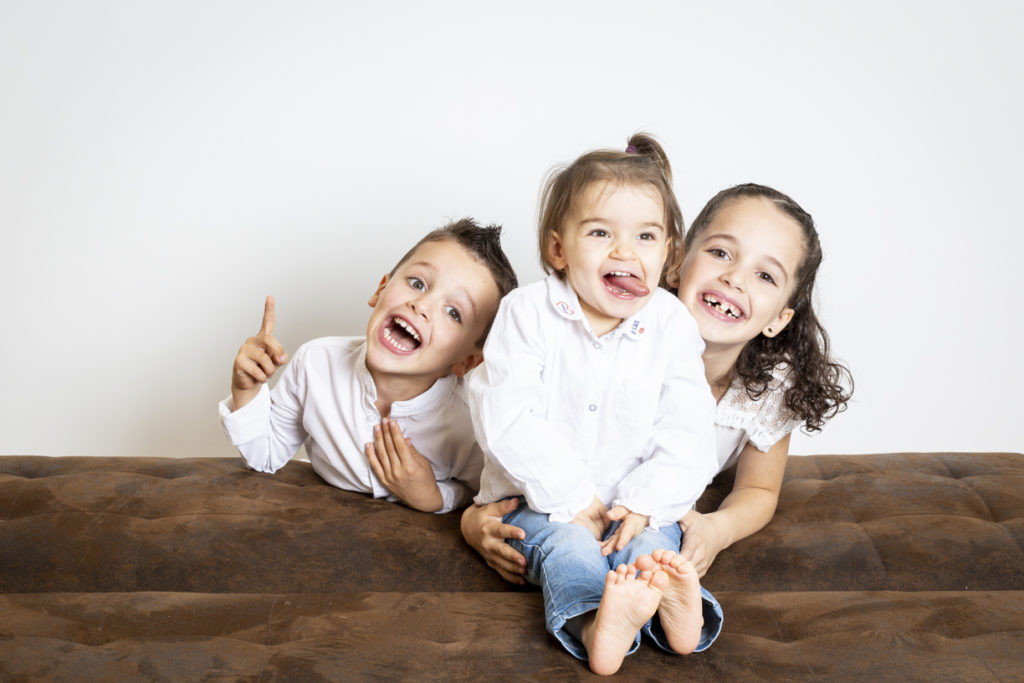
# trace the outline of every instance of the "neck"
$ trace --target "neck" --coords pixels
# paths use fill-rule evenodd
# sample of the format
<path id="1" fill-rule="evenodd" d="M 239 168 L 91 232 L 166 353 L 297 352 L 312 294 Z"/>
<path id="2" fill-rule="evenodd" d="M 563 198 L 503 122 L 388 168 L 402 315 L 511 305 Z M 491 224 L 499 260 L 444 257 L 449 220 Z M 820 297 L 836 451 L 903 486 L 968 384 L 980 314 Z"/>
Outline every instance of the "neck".
<path id="1" fill-rule="evenodd" d="M 374 383 L 377 395 L 375 405 L 381 417 L 388 417 L 393 403 L 411 399 L 425 392 L 437 381 L 438 377 L 430 377 L 399 375 L 378 372 L 368 367 L 369 372 Z"/>
<path id="2" fill-rule="evenodd" d="M 721 400 L 731 383 L 737 359 L 743 347 L 715 347 L 714 345 L 708 344 L 702 357 L 704 363 L 706 379 L 711 389 L 716 402 Z"/>

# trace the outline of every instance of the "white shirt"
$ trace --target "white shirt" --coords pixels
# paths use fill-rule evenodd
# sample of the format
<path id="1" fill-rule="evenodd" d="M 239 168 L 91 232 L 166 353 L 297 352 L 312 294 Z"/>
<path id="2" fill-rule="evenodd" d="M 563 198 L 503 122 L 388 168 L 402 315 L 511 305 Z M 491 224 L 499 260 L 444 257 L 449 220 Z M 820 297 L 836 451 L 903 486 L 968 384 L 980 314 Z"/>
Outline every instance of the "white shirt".
<path id="1" fill-rule="evenodd" d="M 470 374 L 468 386 L 474 429 L 486 456 L 477 503 L 486 503 L 511 495 L 524 495 L 532 510 L 549 514 L 552 521 L 568 522 L 597 496 L 609 507 L 620 504 L 635 512 L 650 516 L 652 528 L 675 522 L 690 509 L 716 472 L 713 423 L 715 404 L 706 381 L 701 355 L 704 347 L 693 318 L 678 300 L 660 288 L 637 314 L 600 339 L 595 336 L 570 285 L 554 276 L 514 290 L 503 299 L 484 349 L 484 363 Z"/>
<path id="2" fill-rule="evenodd" d="M 781 366 L 774 369 L 774 378 L 764 393 L 756 401 L 750 397 L 740 379 L 736 379 L 719 402 L 716 409 L 717 454 L 719 471 L 725 470 L 736 463 L 741 452 L 748 442 L 762 452 L 766 452 L 781 439 L 802 424 L 783 404 L 786 389 L 791 385 L 787 366 Z"/>
<path id="3" fill-rule="evenodd" d="M 272 392 L 264 385 L 256 398 L 235 412 L 230 397 L 218 405 L 223 429 L 252 469 L 272 473 L 284 466 L 304 443 L 313 469 L 328 483 L 343 489 L 395 499 L 372 472 L 363 444 L 373 441 L 373 427 L 382 420 L 375 406 L 376 389 L 365 362 L 366 346 L 364 337 L 329 337 L 312 340 L 300 347 L 284 369 Z M 430 461 L 444 502 L 440 512 L 447 512 L 466 503 L 478 486 L 483 457 L 474 437 L 462 382 L 451 374 L 435 382 L 427 391 L 410 400 L 392 403 L 390 417 L 396 421 L 417 450 Z"/>

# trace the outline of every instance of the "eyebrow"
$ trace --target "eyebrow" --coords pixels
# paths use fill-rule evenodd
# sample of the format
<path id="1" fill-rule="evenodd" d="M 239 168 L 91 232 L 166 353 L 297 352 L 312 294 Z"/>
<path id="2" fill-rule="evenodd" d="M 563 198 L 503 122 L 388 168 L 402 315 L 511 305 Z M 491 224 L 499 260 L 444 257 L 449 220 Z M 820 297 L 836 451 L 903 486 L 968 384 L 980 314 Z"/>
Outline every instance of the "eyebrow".
<path id="1" fill-rule="evenodd" d="M 739 244 L 739 241 L 732 235 L 721 233 L 717 233 L 707 236 L 702 242 L 702 244 L 710 241 L 716 239 L 724 240 L 732 244 Z M 765 259 L 770 263 L 779 269 L 783 273 L 787 280 L 791 278 L 791 276 L 789 272 L 778 259 L 770 255 L 765 255 Z"/>
<path id="2" fill-rule="evenodd" d="M 580 225 L 583 226 L 592 223 L 598 223 L 604 225 L 610 225 L 612 221 L 599 217 L 594 217 L 592 218 L 585 218 L 580 221 Z M 656 228 L 660 230 L 665 231 L 664 225 L 659 222 L 649 222 L 641 224 L 643 227 L 652 228 Z"/>

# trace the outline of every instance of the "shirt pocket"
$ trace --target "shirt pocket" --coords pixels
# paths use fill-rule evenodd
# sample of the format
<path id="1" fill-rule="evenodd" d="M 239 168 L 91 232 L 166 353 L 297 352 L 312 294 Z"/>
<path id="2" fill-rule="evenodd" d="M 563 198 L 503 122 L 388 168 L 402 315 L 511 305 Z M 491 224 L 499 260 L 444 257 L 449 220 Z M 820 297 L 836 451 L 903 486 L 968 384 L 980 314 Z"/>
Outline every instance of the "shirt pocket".
<path id="1" fill-rule="evenodd" d="M 619 387 L 615 394 L 615 400 L 616 414 L 621 422 L 634 429 L 652 429 L 656 420 L 661 390 L 661 382 L 653 380 L 632 380 Z"/>

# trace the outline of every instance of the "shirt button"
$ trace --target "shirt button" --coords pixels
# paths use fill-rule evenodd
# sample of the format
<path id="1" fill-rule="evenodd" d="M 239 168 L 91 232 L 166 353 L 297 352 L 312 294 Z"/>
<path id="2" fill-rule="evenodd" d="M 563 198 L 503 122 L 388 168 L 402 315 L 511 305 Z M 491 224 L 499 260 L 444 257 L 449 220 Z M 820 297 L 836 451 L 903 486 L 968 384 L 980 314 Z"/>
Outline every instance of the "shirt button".
<path id="1" fill-rule="evenodd" d="M 598 409 L 597 408 L 596 404 L 591 404 L 588 406 L 588 410 L 592 412 L 596 411 Z"/>
<path id="2" fill-rule="evenodd" d="M 600 349 L 601 347 L 601 343 L 597 341 L 594 341 L 593 343 L 593 347 L 596 349 Z"/>

